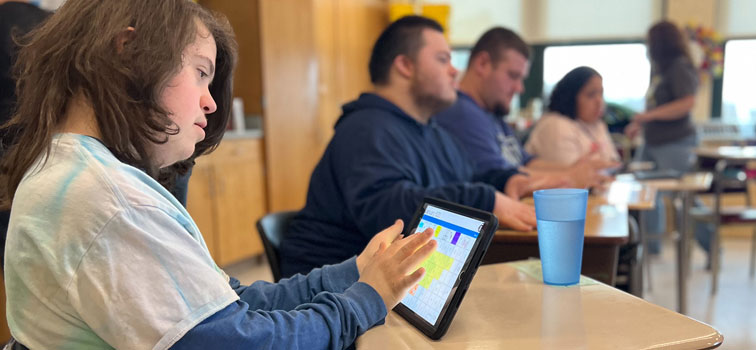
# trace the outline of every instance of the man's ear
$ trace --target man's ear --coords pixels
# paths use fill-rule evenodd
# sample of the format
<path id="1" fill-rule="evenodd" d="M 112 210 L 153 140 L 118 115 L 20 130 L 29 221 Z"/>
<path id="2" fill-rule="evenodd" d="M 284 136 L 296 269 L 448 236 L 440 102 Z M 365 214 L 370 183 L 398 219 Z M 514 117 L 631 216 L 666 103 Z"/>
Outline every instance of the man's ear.
<path id="1" fill-rule="evenodd" d="M 136 32 L 134 27 L 129 26 L 118 34 L 115 39 L 116 51 L 119 54 L 123 52 L 126 46 L 130 44 L 135 38 Z"/>
<path id="2" fill-rule="evenodd" d="M 486 51 L 482 51 L 472 61 L 469 69 L 474 71 L 480 75 L 487 75 L 492 68 L 493 67 L 490 54 Z"/>
<path id="3" fill-rule="evenodd" d="M 412 59 L 406 55 L 398 55 L 394 60 L 394 65 L 399 75 L 409 80 L 414 73 L 415 65 Z"/>

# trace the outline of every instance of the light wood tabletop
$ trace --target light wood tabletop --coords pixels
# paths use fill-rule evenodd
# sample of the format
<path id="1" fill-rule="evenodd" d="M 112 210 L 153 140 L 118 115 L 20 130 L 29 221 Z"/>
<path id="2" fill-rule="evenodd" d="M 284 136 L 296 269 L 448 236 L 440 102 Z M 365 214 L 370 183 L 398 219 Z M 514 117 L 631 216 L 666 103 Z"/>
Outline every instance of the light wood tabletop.
<path id="1" fill-rule="evenodd" d="M 677 239 L 676 259 L 678 312 L 686 313 L 687 309 L 687 282 L 686 277 L 690 259 L 690 255 L 688 245 L 691 235 L 689 226 L 690 216 L 690 211 L 693 193 L 706 191 L 711 187 L 714 175 L 708 172 L 687 173 L 678 179 L 668 179 L 636 180 L 632 174 L 619 175 L 617 178 L 626 181 L 636 181 L 660 191 L 676 192 L 680 195 L 683 205 L 681 213 L 682 219 L 677 229 L 681 236 Z"/>
<path id="2" fill-rule="evenodd" d="M 585 226 L 585 240 L 586 244 L 623 244 L 628 242 L 628 230 L 627 221 L 628 217 L 627 206 L 620 204 L 608 204 L 603 197 L 590 196 L 587 204 Z M 498 240 L 532 242 L 537 242 L 537 230 L 527 232 L 517 231 L 509 229 L 501 229 L 496 232 L 494 241 Z M 532 197 L 521 200 L 525 203 L 532 204 L 533 200 Z"/>
<path id="3" fill-rule="evenodd" d="M 626 205 L 629 210 L 652 210 L 655 206 L 656 196 L 658 191 L 655 187 L 649 186 L 637 181 L 625 179 L 625 181 L 619 179 L 597 187 L 594 190 L 594 195 L 604 200 L 606 204 Z"/>
<path id="4" fill-rule="evenodd" d="M 717 147 L 700 147 L 695 149 L 696 156 L 710 158 L 731 160 L 734 161 L 741 161 L 756 160 L 756 146 L 721 146 Z"/>
<path id="5" fill-rule="evenodd" d="M 614 285 L 616 280 L 620 246 L 629 242 L 628 211 L 626 206 L 609 204 L 601 197 L 590 196 L 587 204 L 584 234 L 584 242 L 583 259 L 581 273 L 610 285 Z M 524 232 L 505 229 L 497 231 L 482 263 L 488 264 L 512 261 L 540 256 L 537 231 Z M 533 198 L 526 198 L 523 202 L 532 203 Z"/>
<path id="6" fill-rule="evenodd" d="M 713 175 L 707 172 L 698 172 L 683 175 L 680 179 L 662 179 L 636 180 L 632 174 L 623 174 L 617 176 L 617 181 L 630 182 L 637 182 L 660 191 L 680 191 L 699 192 L 708 190 L 711 186 Z"/>
<path id="7" fill-rule="evenodd" d="M 580 285 L 565 287 L 546 286 L 538 277 L 540 261 L 528 261 L 482 266 L 475 277 L 446 335 L 438 341 L 430 340 L 394 312 L 390 312 L 384 325 L 374 327 L 356 340 L 358 350 L 385 349 L 608 349 L 709 349 L 721 345 L 724 337 L 711 326 L 658 306 L 606 285 L 584 278 Z"/>

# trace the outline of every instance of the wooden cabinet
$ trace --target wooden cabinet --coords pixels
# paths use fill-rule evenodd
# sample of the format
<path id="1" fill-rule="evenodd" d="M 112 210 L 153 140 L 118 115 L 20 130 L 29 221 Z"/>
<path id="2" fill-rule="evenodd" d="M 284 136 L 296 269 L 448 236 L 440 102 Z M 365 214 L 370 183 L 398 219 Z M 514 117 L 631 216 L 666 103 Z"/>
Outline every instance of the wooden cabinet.
<path id="1" fill-rule="evenodd" d="M 10 332 L 7 324 L 6 315 L 6 296 L 4 282 L 4 278 L 0 278 L 0 298 L 2 298 L 0 302 L 0 344 L 6 344 L 10 339 Z M 4 271 L 0 270 L 0 273 L 4 273 Z"/>
<path id="2" fill-rule="evenodd" d="M 334 123 L 341 113 L 341 105 L 372 89 L 367 68 L 374 41 L 388 24 L 388 0 L 197 0 L 200 4 L 225 15 L 234 29 L 239 47 L 239 60 L 234 79 L 234 95 L 243 98 L 246 114 L 262 114 L 265 132 L 267 207 L 270 211 L 296 210 L 302 207 L 305 203 L 311 173 L 332 136 Z"/>
<path id="3" fill-rule="evenodd" d="M 255 225 L 256 221 L 266 213 L 266 192 L 263 171 L 263 139 L 255 139 L 228 139 L 223 141 L 217 150 L 209 155 L 199 158 L 190 179 L 187 203 L 187 208 L 200 229 L 212 255 L 218 265 L 223 266 L 264 253 Z"/>

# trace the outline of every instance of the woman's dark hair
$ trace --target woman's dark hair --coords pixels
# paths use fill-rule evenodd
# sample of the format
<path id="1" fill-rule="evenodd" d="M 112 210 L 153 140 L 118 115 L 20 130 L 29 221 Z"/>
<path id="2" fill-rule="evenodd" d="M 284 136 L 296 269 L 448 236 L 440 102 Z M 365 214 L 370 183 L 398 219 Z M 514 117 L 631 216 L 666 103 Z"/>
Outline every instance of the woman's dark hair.
<path id="1" fill-rule="evenodd" d="M 581 66 L 572 70 L 563 77 L 556 85 L 552 91 L 548 108 L 549 110 L 568 117 L 574 120 L 577 119 L 577 96 L 580 91 L 592 77 L 601 75 L 592 68 L 585 66 Z"/>
<path id="2" fill-rule="evenodd" d="M 674 23 L 667 21 L 661 21 L 652 26 L 649 30 L 647 36 L 647 43 L 648 55 L 653 65 L 661 71 L 665 71 L 671 64 L 674 61 L 680 57 L 685 57 L 692 62 L 689 51 L 687 40 L 680 29 Z"/>
<path id="3" fill-rule="evenodd" d="M 424 42 L 422 34 L 424 29 L 430 29 L 443 33 L 443 27 L 436 21 L 425 17 L 417 16 L 405 16 L 392 23 L 380 34 L 373 47 L 369 63 L 369 70 L 371 82 L 377 85 L 384 85 L 388 83 L 390 69 L 393 64 L 395 58 L 400 55 L 405 55 L 414 60 L 419 50 L 424 46 Z"/>
<path id="4" fill-rule="evenodd" d="M 237 46 L 232 29 L 225 17 L 212 13 L 189 0 L 69 0 L 42 25 L 28 35 L 20 51 L 14 71 L 17 78 L 17 109 L 10 122 L 2 127 L 14 132 L 14 143 L 5 154 L 0 167 L 0 207 L 9 207 L 16 189 L 25 173 L 42 154 L 49 154 L 52 139 L 62 122 L 68 103 L 76 96 L 82 96 L 92 106 L 102 141 L 119 160 L 143 170 L 166 185 L 179 174 L 186 173 L 196 157 L 211 151 L 219 144 L 229 119 L 232 99 L 232 77 L 237 55 Z M 217 49 L 215 78 L 209 89 L 217 105 L 217 111 L 207 116 L 206 138 L 196 145 L 194 154 L 188 159 L 163 169 L 158 168 L 148 151 L 152 143 L 166 143 L 168 136 L 180 132 L 161 102 L 162 93 L 170 79 L 180 71 L 184 49 L 196 40 L 199 24 L 204 25 L 215 39 Z M 119 49 L 118 42 L 129 26 L 134 28 L 133 36 Z"/>

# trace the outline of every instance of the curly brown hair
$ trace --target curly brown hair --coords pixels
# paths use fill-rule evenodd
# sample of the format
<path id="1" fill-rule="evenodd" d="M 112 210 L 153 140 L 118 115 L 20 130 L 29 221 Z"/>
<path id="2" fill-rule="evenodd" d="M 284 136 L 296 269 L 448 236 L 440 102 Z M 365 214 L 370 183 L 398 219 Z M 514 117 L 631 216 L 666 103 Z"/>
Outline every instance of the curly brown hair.
<path id="1" fill-rule="evenodd" d="M 76 96 L 81 95 L 91 104 L 102 141 L 120 161 L 139 168 L 168 187 L 176 176 L 187 172 L 196 157 L 211 152 L 221 141 L 229 119 L 232 99 L 232 78 L 237 56 L 237 46 L 233 32 L 226 18 L 211 12 L 188 0 L 67 0 L 54 15 L 24 38 L 14 70 L 17 81 L 17 108 L 11 120 L 4 125 L 13 141 L 0 163 L 0 207 L 8 208 L 19 184 L 25 173 L 41 155 L 49 155 L 52 138 L 62 122 L 68 103 Z M 160 98 L 169 80 L 181 70 L 183 50 L 195 40 L 199 22 L 207 28 L 215 40 L 217 48 L 216 69 L 210 92 L 217 104 L 217 110 L 207 118 L 206 137 L 196 145 L 194 154 L 186 160 L 159 170 L 148 150 L 151 144 L 167 142 L 168 135 L 178 134 L 178 128 L 171 120 Z M 134 28 L 133 36 L 128 43 L 117 49 L 117 39 L 129 26 Z"/>

